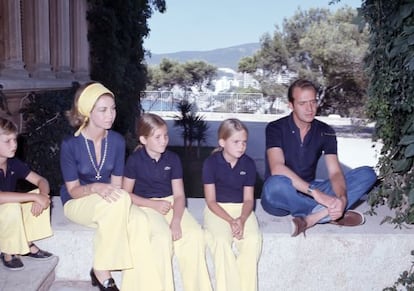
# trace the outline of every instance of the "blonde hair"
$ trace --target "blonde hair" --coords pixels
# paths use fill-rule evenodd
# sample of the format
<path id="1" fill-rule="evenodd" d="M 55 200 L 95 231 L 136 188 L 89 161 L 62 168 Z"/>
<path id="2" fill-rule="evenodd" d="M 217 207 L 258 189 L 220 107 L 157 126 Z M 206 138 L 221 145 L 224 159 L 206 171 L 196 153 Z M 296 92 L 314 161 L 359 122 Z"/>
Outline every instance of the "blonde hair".
<path id="1" fill-rule="evenodd" d="M 5 135 L 12 134 L 16 134 L 18 133 L 18 129 L 16 124 L 13 122 L 7 119 L 0 117 L 0 134 L 7 134 Z"/>
<path id="2" fill-rule="evenodd" d="M 155 114 L 149 113 L 142 113 L 138 121 L 136 133 L 138 138 L 142 136 L 146 138 L 152 135 L 155 130 L 163 126 L 167 126 L 167 124 L 164 119 L 163 119 L 159 116 Z M 137 147 L 136 149 L 138 149 L 142 147 L 143 146 L 140 142 Z"/>
<path id="3" fill-rule="evenodd" d="M 220 124 L 220 125 L 218 129 L 218 140 L 222 139 L 226 140 L 230 137 L 236 132 L 243 131 L 245 131 L 248 136 L 248 130 L 244 123 L 243 123 L 238 119 L 234 118 L 230 118 L 225 120 Z M 213 153 L 218 151 L 222 151 L 224 149 L 220 146 L 213 150 Z"/>

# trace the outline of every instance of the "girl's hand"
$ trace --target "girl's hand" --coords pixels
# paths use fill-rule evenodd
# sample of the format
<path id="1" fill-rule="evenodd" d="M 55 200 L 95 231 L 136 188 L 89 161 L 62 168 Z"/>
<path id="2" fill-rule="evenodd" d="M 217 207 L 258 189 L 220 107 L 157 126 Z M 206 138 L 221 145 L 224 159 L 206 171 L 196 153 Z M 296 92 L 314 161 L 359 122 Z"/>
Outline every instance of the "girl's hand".
<path id="1" fill-rule="evenodd" d="M 233 234 L 233 238 L 234 237 L 239 240 L 243 238 L 244 228 L 244 223 L 240 217 L 238 218 L 233 220 L 232 225 L 235 227 L 232 227 Z"/>
<path id="2" fill-rule="evenodd" d="M 173 241 L 175 241 L 181 239 L 182 235 L 182 232 L 180 222 L 173 220 L 172 219 L 170 226 Z"/>
<path id="3" fill-rule="evenodd" d="M 171 207 L 172 207 L 171 202 L 163 200 L 153 200 L 154 204 L 154 206 L 153 208 L 160 213 L 164 215 L 165 215 L 170 211 Z"/>

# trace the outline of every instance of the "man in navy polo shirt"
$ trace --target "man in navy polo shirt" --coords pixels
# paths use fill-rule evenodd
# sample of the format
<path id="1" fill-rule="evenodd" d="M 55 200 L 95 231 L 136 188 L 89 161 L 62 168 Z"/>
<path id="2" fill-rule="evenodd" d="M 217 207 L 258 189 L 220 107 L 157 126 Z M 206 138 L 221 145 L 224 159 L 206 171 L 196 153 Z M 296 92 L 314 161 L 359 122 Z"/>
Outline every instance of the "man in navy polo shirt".
<path id="1" fill-rule="evenodd" d="M 294 217 L 292 221 L 293 230 L 291 235 L 296 236 L 318 223 L 331 223 L 343 226 L 356 226 L 364 223 L 364 215 L 354 210 L 349 210 L 362 196 L 369 191 L 376 181 L 376 175 L 373 169 L 367 166 L 360 167 L 343 174 L 337 155 L 337 143 L 335 131 L 327 124 L 315 119 L 317 108 L 317 89 L 313 83 L 307 80 L 298 79 L 288 88 L 288 96 L 289 106 L 292 111 L 290 115 L 269 123 L 266 128 L 266 153 L 269 173 L 264 185 L 261 198 L 261 203 L 265 211 L 276 216 L 284 216 L 290 214 Z M 323 153 L 329 177 L 329 179 L 321 181 L 315 179 L 317 163 Z"/>

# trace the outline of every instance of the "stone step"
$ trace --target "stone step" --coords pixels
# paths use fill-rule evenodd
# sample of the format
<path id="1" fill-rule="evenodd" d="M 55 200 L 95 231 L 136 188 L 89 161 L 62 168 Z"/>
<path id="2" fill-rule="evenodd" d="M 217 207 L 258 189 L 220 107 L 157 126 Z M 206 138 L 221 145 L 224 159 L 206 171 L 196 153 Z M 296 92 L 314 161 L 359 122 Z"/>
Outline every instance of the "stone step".
<path id="1" fill-rule="evenodd" d="M 53 257 L 45 261 L 36 260 L 22 256 L 22 260 L 25 267 L 23 270 L 13 271 L 9 270 L 1 264 L 0 273 L 0 291 L 46 291 L 50 289 L 55 279 L 55 268 L 57 265 L 59 260 L 57 256 L 53 256 Z"/>
<path id="2" fill-rule="evenodd" d="M 387 224 L 381 224 L 382 219 L 391 212 L 386 208 L 379 208 L 376 216 L 366 216 L 366 224 L 356 227 L 339 227 L 331 224 L 319 225 L 308 230 L 306 236 L 291 237 L 291 217 L 273 217 L 264 212 L 258 202 L 256 211 L 263 236 L 263 249 L 259 265 L 259 291 L 290 290 L 352 290 L 356 291 L 379 290 L 393 285 L 402 271 L 408 270 L 412 260 L 410 253 L 414 246 L 414 232 L 412 228 L 397 228 L 393 225 Z M 60 259 L 56 271 L 56 285 L 50 290 L 69 291 L 70 284 L 84 284 L 85 288 L 76 290 L 88 290 L 91 286 L 82 281 L 90 282 L 89 271 L 92 265 L 92 230 L 72 223 L 64 217 L 62 207 L 58 197 L 53 197 L 52 226 L 54 230 L 54 236 L 45 240 L 37 242 L 39 246 L 58 255 Z M 203 199 L 189 198 L 187 208 L 201 224 L 205 204 Z M 175 269 L 176 291 L 182 290 L 175 263 Z M 214 268 L 207 252 L 208 265 L 214 283 Z M 368 206 L 364 203 L 357 208 L 363 212 L 368 211 Z M 120 273 L 115 271 L 114 278 L 120 285 Z"/>

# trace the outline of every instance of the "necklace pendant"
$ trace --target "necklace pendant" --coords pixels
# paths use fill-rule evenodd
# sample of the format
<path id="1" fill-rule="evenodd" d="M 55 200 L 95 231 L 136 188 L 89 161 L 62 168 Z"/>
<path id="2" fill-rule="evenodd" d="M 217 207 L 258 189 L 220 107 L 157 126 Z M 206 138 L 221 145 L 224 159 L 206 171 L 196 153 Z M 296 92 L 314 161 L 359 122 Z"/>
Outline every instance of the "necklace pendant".
<path id="1" fill-rule="evenodd" d="M 96 180 L 99 180 L 103 177 L 99 174 L 98 174 L 95 176 Z"/>

